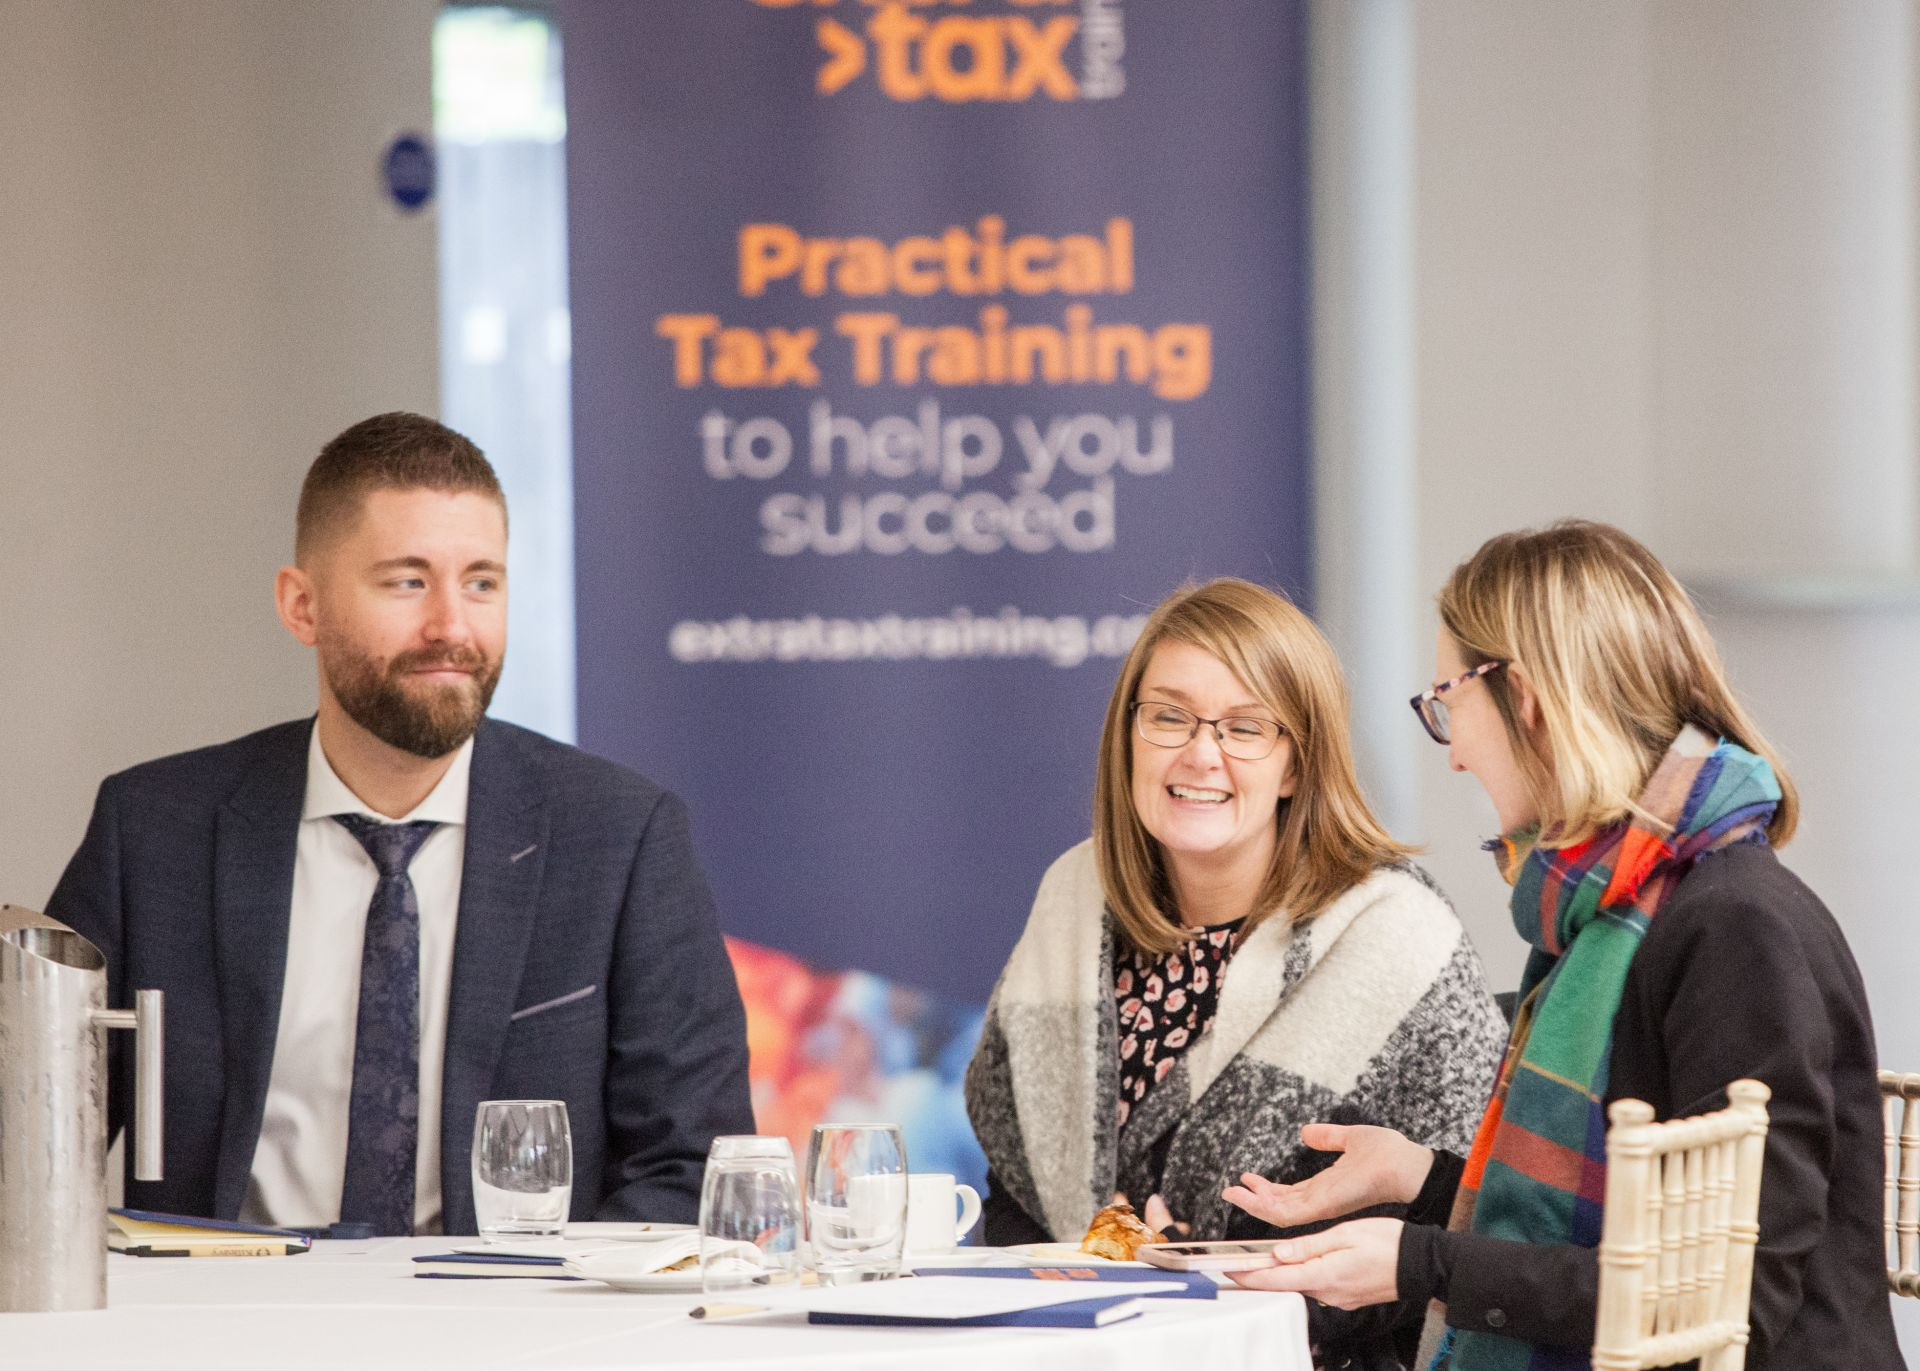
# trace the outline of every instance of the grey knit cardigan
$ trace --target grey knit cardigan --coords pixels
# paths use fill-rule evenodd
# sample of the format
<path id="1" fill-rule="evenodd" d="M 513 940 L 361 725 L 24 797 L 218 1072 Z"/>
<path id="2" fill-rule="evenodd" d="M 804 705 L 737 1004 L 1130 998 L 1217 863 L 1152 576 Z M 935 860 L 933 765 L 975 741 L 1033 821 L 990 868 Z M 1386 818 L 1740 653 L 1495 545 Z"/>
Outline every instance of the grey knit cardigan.
<path id="1" fill-rule="evenodd" d="M 1507 1032 L 1475 953 L 1450 905 L 1423 872 L 1408 865 L 1380 867 L 1303 926 L 1273 915 L 1246 937 L 1227 967 L 1214 1022 L 1118 1130 L 1117 1014 L 1113 989 L 1117 926 L 1105 907 L 1090 839 L 1058 858 L 1041 882 L 1027 925 L 994 990 L 982 1040 L 966 1072 L 966 1102 L 972 1124 L 999 1185 L 1059 1241 L 1077 1241 L 1116 1188 L 1141 1205 L 1154 1150 L 1172 1132 L 1159 1189 L 1176 1217 L 1189 1221 L 1197 1238 L 1225 1237 L 1231 1217 L 1250 1223 L 1219 1196 L 1245 1170 L 1283 1181 L 1299 1180 L 1327 1161 L 1303 1147 L 1298 1130 L 1312 1121 L 1382 1124 L 1432 1146 L 1467 1151 L 1501 1059 Z"/>

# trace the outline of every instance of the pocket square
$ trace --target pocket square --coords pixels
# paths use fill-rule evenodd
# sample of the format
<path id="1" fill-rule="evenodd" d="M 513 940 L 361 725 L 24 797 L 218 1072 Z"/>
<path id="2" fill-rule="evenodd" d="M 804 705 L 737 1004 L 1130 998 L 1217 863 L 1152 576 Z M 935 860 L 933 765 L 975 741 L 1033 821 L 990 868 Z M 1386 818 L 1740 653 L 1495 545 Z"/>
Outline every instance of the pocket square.
<path id="1" fill-rule="evenodd" d="M 518 1021 L 570 1003 L 585 999 L 597 992 L 597 984 L 592 984 L 558 997 L 516 1010 L 510 1016 L 510 1021 Z"/>

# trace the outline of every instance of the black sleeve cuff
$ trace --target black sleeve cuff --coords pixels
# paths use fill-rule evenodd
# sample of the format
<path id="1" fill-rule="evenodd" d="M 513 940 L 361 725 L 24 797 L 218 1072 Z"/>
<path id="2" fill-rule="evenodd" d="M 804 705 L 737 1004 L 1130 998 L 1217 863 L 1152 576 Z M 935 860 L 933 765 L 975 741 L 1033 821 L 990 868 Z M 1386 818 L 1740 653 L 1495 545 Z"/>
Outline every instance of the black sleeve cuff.
<path id="1" fill-rule="evenodd" d="M 1465 1165 L 1464 1159 L 1448 1151 L 1435 1149 L 1432 1164 L 1419 1192 L 1406 1211 L 1406 1218 L 1411 1223 L 1445 1226 L 1449 1220 L 1454 1199 Z"/>
<path id="2" fill-rule="evenodd" d="M 1422 1309 L 1431 1300 L 1446 1301 L 1450 1287 L 1454 1250 L 1449 1240 L 1455 1236 L 1440 1227 L 1409 1222 L 1403 1227 L 1396 1264 L 1397 1299 Z"/>
<path id="3" fill-rule="evenodd" d="M 1407 1209 L 1396 1265 L 1398 1299 L 1423 1309 L 1430 1300 L 1448 1300 L 1455 1249 L 1446 1226 L 1465 1164 L 1464 1159 L 1446 1150 L 1434 1149 L 1432 1164 L 1418 1194 Z"/>

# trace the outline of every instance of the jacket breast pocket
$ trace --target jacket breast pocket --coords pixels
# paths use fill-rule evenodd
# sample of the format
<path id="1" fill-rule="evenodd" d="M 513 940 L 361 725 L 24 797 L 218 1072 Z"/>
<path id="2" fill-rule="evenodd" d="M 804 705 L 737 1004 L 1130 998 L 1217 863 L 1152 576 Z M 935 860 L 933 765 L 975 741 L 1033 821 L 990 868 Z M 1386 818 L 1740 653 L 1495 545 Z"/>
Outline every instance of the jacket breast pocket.
<path id="1" fill-rule="evenodd" d="M 510 1016 L 510 1022 L 519 1023 L 550 1014 L 573 1005 L 584 1003 L 594 998 L 599 993 L 597 984 L 590 985 L 516 1009 Z"/>
<path id="2" fill-rule="evenodd" d="M 605 996 L 596 990 L 589 994 L 574 994 L 538 1001 L 515 1014 L 510 1022 L 492 1086 L 498 1098 L 531 1098 L 590 1099 L 597 1095 L 606 1057 Z"/>
<path id="3" fill-rule="evenodd" d="M 509 1052 L 520 1046 L 532 1047 L 567 1041 L 583 1045 L 604 1035 L 605 997 L 597 987 L 591 986 L 564 995 L 541 1000 L 514 1012 L 509 1022 L 506 1043 Z"/>

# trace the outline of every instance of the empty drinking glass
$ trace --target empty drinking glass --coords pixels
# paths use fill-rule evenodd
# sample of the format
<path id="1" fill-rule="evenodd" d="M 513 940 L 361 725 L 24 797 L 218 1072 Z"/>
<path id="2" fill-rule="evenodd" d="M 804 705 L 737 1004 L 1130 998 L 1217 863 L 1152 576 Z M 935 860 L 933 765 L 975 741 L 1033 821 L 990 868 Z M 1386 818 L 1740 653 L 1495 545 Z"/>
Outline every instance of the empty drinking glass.
<path id="1" fill-rule="evenodd" d="M 898 1127 L 884 1124 L 817 1125 L 812 1132 L 807 1168 L 809 1241 L 819 1280 L 826 1285 L 893 1277 L 900 1274 L 907 1208 L 906 1155 Z"/>
<path id="2" fill-rule="evenodd" d="M 802 1266 L 801 1212 L 791 1147 L 784 1138 L 726 1135 L 713 1140 L 704 1177 L 699 1221 L 703 1290 L 712 1293 L 786 1283 L 797 1279 Z"/>
<path id="3" fill-rule="evenodd" d="M 717 1135 L 710 1144 L 708 1160 L 767 1159 L 783 1161 L 790 1172 L 795 1170 L 795 1161 L 791 1145 L 786 1137 L 770 1135 Z"/>
<path id="4" fill-rule="evenodd" d="M 555 1100 L 483 1101 L 477 1108 L 472 1153 L 472 1183 L 477 1225 L 481 1235 L 489 1240 L 535 1236 L 558 1236 L 564 1232 L 571 1195 L 571 1155 L 569 1123 L 564 1102 Z"/>

